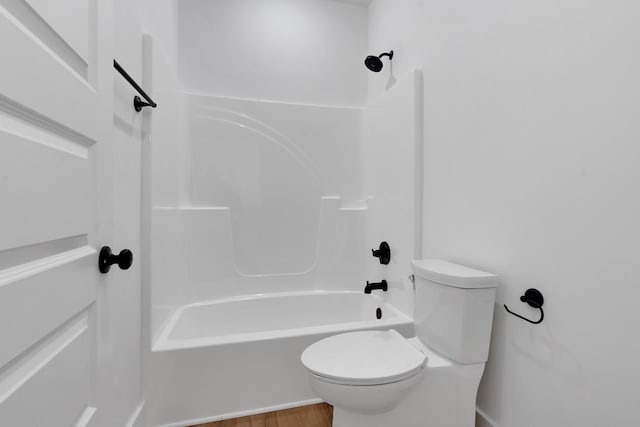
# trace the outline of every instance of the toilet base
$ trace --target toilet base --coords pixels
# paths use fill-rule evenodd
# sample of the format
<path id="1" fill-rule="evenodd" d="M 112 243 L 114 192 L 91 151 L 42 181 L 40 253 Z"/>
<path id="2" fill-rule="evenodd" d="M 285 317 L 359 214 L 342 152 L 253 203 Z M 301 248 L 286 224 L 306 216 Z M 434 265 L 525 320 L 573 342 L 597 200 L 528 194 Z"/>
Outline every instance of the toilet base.
<path id="1" fill-rule="evenodd" d="M 473 365 L 452 365 L 436 367 L 432 366 L 426 370 L 424 380 L 417 385 L 391 410 L 378 414 L 368 414 L 351 411 L 335 405 L 332 427 L 475 427 L 475 411 L 477 390 L 484 368 L 484 364 Z"/>

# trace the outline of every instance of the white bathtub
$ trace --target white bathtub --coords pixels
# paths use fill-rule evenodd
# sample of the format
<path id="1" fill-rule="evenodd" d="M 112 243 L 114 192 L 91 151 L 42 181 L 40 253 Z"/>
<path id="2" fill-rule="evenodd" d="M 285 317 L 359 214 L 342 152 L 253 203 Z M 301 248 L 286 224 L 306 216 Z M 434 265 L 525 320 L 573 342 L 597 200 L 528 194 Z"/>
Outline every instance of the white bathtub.
<path id="1" fill-rule="evenodd" d="M 362 292 L 346 291 L 306 291 L 243 296 L 191 304 L 183 307 L 176 311 L 159 337 L 153 349 L 159 351 L 266 340 L 331 332 L 332 333 L 362 329 L 401 328 L 411 323 L 411 319 L 389 304 L 385 303 L 383 297 L 376 293 L 366 295 Z M 381 308 L 382 318 L 377 320 L 377 308 Z"/>
<path id="2" fill-rule="evenodd" d="M 153 376 L 155 387 L 149 391 L 148 416 L 151 426 L 184 426 L 320 402 L 309 387 L 306 372 L 300 361 L 300 355 L 307 346 L 318 340 L 334 334 L 352 330 L 373 329 L 384 330 L 393 328 L 408 337 L 413 335 L 413 320 L 385 301 L 382 293 L 367 294 L 351 291 L 306 291 L 237 297 L 187 305 L 180 309 L 173 315 L 154 345 L 151 355 L 149 375 Z M 376 319 L 376 308 L 381 308 L 382 318 Z"/>

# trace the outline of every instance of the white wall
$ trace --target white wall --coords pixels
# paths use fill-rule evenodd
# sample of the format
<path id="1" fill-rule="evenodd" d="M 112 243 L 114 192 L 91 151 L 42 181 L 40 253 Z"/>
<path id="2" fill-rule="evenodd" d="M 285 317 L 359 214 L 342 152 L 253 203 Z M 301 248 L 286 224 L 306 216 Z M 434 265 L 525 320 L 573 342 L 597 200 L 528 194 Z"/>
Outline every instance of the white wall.
<path id="1" fill-rule="evenodd" d="M 179 75 L 187 91 L 195 93 L 318 104 L 359 106 L 366 102 L 366 72 L 362 62 L 366 55 L 367 37 L 367 14 L 365 5 L 329 0 L 181 0 L 179 4 Z"/>
<path id="2" fill-rule="evenodd" d="M 178 8 L 179 0 L 136 0 L 140 13 L 142 30 L 146 34 L 153 35 L 155 41 L 154 44 L 164 59 L 174 72 L 177 70 L 178 56 Z"/>
<path id="3" fill-rule="evenodd" d="M 374 0 L 370 10 L 370 50 L 396 49 L 394 73 L 400 76 L 419 64 L 424 68 L 425 118 L 425 185 L 424 256 L 442 257 L 500 274 L 501 280 L 495 314 L 491 353 L 478 398 L 478 407 L 496 427 L 638 425 L 639 345 L 632 328 L 640 322 L 637 306 L 640 290 L 634 278 L 640 250 L 640 194 L 633 185 L 640 181 L 640 129 L 637 123 L 640 115 L 640 60 L 637 54 L 640 4 L 631 1 L 577 0 L 454 2 L 443 0 Z M 502 302 L 521 313 L 535 317 L 536 313 L 517 300 L 527 287 L 538 287 L 545 295 L 546 321 L 535 327 L 505 313 Z M 387 75 L 370 76 L 372 94 L 384 90 Z"/>
<path id="4" fill-rule="evenodd" d="M 367 279 L 371 281 L 387 280 L 389 288 L 384 298 L 409 316 L 413 317 L 413 285 L 409 278 L 412 273 L 410 261 L 420 257 L 422 242 L 421 234 L 422 212 L 422 153 L 423 149 L 422 122 L 422 74 L 419 69 L 404 75 L 394 87 L 374 98 L 365 112 L 362 156 L 365 163 L 365 192 L 371 197 L 369 201 L 370 213 L 367 217 L 366 237 L 369 248 L 378 248 L 381 241 L 386 241 L 391 247 L 391 259 L 388 265 L 381 265 L 369 252 L 367 262 Z"/>
<path id="5" fill-rule="evenodd" d="M 163 48 L 173 64 L 165 66 L 175 71 L 177 14 L 175 0 L 139 0 L 135 2 L 116 0 L 114 19 L 114 54 L 116 59 L 150 94 L 159 103 L 159 109 L 152 112 L 146 109 L 141 114 L 135 111 L 132 104 L 135 91 L 117 72 L 113 71 L 114 85 L 114 190 L 114 238 L 111 244 L 115 252 L 128 247 L 134 254 L 134 263 L 129 271 L 116 273 L 120 276 L 110 285 L 118 288 L 118 300 L 108 301 L 108 305 L 113 311 L 111 324 L 107 325 L 106 332 L 114 343 L 113 370 L 110 377 L 115 399 L 112 403 L 118 418 L 110 421 L 115 425 L 139 426 L 144 423 L 144 410 L 142 371 L 143 350 L 151 348 L 143 339 L 143 295 L 142 278 L 143 254 L 141 234 L 142 164 L 143 144 L 149 142 L 144 136 L 145 123 L 162 108 L 171 109 L 166 96 L 160 99 L 143 77 L 143 57 L 143 33 L 151 33 L 164 42 Z"/>
<path id="6" fill-rule="evenodd" d="M 132 106 L 134 92 L 129 84 L 114 70 L 114 112 L 113 116 L 114 130 L 114 237 L 110 244 L 116 253 L 125 247 L 133 251 L 134 263 L 128 271 L 120 273 L 112 285 L 118 288 L 118 300 L 110 301 L 113 312 L 112 321 L 108 328 L 114 344 L 113 354 L 114 366 L 110 380 L 115 391 L 113 404 L 119 417 L 110 421 L 116 425 L 122 425 L 129 416 L 134 417 L 142 400 L 142 362 L 141 345 L 142 337 L 141 314 L 141 216 L 140 207 L 141 189 L 140 182 L 142 114 L 136 113 Z M 131 11 L 129 2 L 118 0 L 113 3 L 115 8 L 114 23 L 114 57 L 137 81 L 141 78 L 142 50 L 140 20 L 136 10 Z"/>

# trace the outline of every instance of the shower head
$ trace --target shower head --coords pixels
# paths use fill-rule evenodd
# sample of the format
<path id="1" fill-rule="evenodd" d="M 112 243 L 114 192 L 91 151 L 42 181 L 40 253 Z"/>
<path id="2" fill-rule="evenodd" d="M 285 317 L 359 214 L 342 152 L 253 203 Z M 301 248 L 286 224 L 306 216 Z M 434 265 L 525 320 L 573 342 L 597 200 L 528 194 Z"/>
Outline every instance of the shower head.
<path id="1" fill-rule="evenodd" d="M 381 57 L 388 56 L 391 61 L 393 57 L 393 50 L 387 53 L 383 53 L 378 56 L 367 56 L 364 62 L 366 67 L 373 72 L 380 72 L 383 67 L 383 63 Z"/>

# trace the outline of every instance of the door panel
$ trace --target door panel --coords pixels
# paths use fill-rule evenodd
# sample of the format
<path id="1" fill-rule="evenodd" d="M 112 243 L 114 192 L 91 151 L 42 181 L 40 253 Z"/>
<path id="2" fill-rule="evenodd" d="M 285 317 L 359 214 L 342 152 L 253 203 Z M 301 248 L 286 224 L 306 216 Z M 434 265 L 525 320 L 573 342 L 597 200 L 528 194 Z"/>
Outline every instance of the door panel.
<path id="1" fill-rule="evenodd" d="M 90 401 L 92 353 L 91 348 L 94 342 L 88 314 L 84 312 L 43 343 L 34 348 L 22 357 L 20 363 L 12 369 L 0 382 L 0 398 L 2 402 L 0 409 L 0 426 L 75 426 L 86 412 L 91 413 L 95 410 Z"/>
<path id="2" fill-rule="evenodd" d="M 88 63 L 89 53 L 89 23 L 91 10 L 89 6 L 93 7 L 93 1 L 89 0 L 65 0 L 64 7 L 61 7 L 59 2 L 48 0 L 27 0 L 27 2 L 33 9 L 32 14 L 36 14 L 40 16 L 44 22 L 54 30 L 85 63 Z"/>
<path id="3" fill-rule="evenodd" d="M 86 37 L 94 42 L 89 45 L 92 49 L 89 62 L 85 62 L 55 30 L 23 0 L 1 0 L 0 5 L 0 44 L 3 54 L 3 65 L 0 69 L 0 93 L 4 111 L 9 110 L 13 113 L 63 136 L 73 135 L 76 140 L 95 141 L 98 135 L 99 105 L 96 98 L 99 92 L 103 92 L 97 81 L 95 38 L 96 22 L 89 22 L 91 29 L 87 31 Z"/>
<path id="4" fill-rule="evenodd" d="M 109 372 L 109 359 L 98 354 L 110 354 L 109 343 L 97 335 L 106 328 L 99 315 L 106 282 L 97 269 L 97 243 L 109 240 L 111 220 L 111 134 L 112 84 L 109 0 L 71 0 L 63 5 L 47 0 L 0 0 L 0 51 L 3 55 L 0 82 L 0 343 L 0 426 L 25 427 L 93 426 L 99 417 L 101 425 L 110 426 L 104 373 Z"/>
<path id="5" fill-rule="evenodd" d="M 0 224 L 5 224 L 0 242 L 0 250 L 4 250 L 66 237 L 86 234 L 91 222 L 91 204 L 86 203 L 91 200 L 93 188 L 92 165 L 90 159 L 89 147 L 63 145 L 66 141 L 58 141 L 53 137 L 42 135 L 37 139 L 33 136 L 38 130 L 31 127 L 30 138 L 18 134 L 17 125 L 10 130 L 0 128 L 0 169 L 6 178 L 2 190 L 2 204 L 8 207 L 0 211 Z M 12 224 L 18 214 L 21 221 L 28 226 L 18 227 Z M 23 122 L 22 126 L 29 129 L 29 125 Z"/>
<path id="6" fill-rule="evenodd" d="M 2 339 L 0 350 L 0 366 L 9 362 L 32 345 L 48 335 L 71 316 L 87 308 L 96 298 L 95 286 L 88 286 L 87 278 L 96 273 L 96 251 L 86 246 L 76 249 L 5 270 L 0 275 L 0 312 L 3 318 L 10 319 L 10 322 L 0 322 L 0 335 Z"/>

